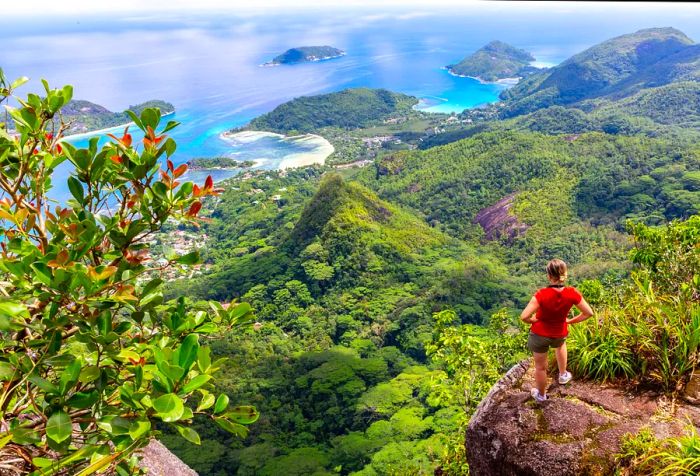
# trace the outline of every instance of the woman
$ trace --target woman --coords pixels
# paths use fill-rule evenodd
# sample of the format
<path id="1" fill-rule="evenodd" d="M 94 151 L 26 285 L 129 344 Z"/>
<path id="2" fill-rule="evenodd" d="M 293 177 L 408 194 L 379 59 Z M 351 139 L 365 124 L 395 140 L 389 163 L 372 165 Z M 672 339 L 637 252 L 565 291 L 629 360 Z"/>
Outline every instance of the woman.
<path id="1" fill-rule="evenodd" d="M 528 349 L 533 352 L 535 364 L 535 386 L 530 393 L 537 402 L 546 401 L 547 365 L 548 351 L 550 347 L 554 348 L 559 371 L 559 383 L 563 385 L 569 382 L 572 378 L 571 373 L 567 371 L 567 359 L 566 338 L 568 333 L 567 325 L 584 321 L 593 315 L 593 311 L 577 289 L 573 287 L 567 287 L 563 284 L 567 278 L 567 264 L 560 259 L 553 259 L 548 264 L 546 268 L 550 285 L 537 291 L 521 314 L 521 319 L 531 325 L 528 341 Z M 574 305 L 580 310 L 580 314 L 572 318 L 568 319 L 569 312 Z"/>

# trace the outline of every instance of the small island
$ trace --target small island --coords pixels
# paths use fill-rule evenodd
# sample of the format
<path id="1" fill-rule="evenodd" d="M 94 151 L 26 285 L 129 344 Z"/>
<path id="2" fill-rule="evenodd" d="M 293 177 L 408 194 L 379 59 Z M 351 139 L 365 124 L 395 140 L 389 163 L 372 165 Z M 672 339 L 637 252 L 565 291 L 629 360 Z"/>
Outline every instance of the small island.
<path id="1" fill-rule="evenodd" d="M 471 55 L 464 58 L 459 63 L 447 66 L 448 71 L 455 75 L 475 78 L 483 82 L 496 82 L 510 84 L 515 83 L 524 76 L 540 70 L 530 65 L 536 59 L 528 52 L 500 41 L 492 41 Z"/>
<path id="2" fill-rule="evenodd" d="M 237 161 L 234 159 L 227 157 L 202 157 L 200 158 L 193 158 L 187 162 L 188 168 L 191 170 L 225 169 L 236 168 L 249 168 L 255 165 L 255 162 L 251 160 L 241 161 Z"/>
<path id="3" fill-rule="evenodd" d="M 345 55 L 345 51 L 329 46 L 303 46 L 290 49 L 274 58 L 269 62 L 266 63 L 262 66 L 273 66 L 285 64 L 290 64 L 306 62 L 313 62 L 327 60 L 340 57 Z"/>

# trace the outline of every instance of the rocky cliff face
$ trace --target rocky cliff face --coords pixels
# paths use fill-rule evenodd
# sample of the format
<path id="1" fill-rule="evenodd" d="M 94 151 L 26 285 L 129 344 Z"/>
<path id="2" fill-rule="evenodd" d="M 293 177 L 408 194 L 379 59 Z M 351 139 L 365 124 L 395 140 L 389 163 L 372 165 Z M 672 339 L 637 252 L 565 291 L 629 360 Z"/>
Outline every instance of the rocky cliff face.
<path id="1" fill-rule="evenodd" d="M 148 471 L 148 476 L 198 476 L 198 474 L 184 463 L 161 443 L 156 440 L 152 440 L 149 444 L 141 450 L 142 455 L 141 466 Z"/>
<path id="2" fill-rule="evenodd" d="M 468 427 L 466 438 L 466 448 L 471 474 L 477 476 L 497 476 L 526 475 L 539 476 L 602 475 L 613 474 L 614 454 L 619 451 L 622 437 L 627 433 L 634 434 L 647 425 L 659 439 L 681 434 L 690 420 L 696 427 L 700 424 L 700 407 L 685 403 L 671 402 L 653 393 L 631 393 L 620 387 L 592 382 L 573 381 L 564 387 L 553 382 L 548 389 L 549 400 L 536 405 L 529 393 L 534 381 L 534 370 L 527 359 L 513 367 L 493 388 L 477 409 Z"/>

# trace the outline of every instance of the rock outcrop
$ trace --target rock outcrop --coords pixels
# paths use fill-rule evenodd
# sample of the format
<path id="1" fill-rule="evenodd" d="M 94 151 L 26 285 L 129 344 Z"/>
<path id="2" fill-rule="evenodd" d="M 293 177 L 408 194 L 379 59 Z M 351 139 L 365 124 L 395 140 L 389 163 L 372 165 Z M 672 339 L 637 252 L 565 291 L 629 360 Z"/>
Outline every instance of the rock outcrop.
<path id="1" fill-rule="evenodd" d="M 529 225 L 518 221 L 517 217 L 510 212 L 515 200 L 516 194 L 510 194 L 490 206 L 479 211 L 473 221 L 478 224 L 484 229 L 486 240 L 492 240 L 503 238 L 510 240 L 523 233 L 529 228 Z"/>
<path id="2" fill-rule="evenodd" d="M 156 440 L 151 440 L 149 444 L 141 450 L 142 457 L 141 466 L 148 470 L 148 476 L 198 476 L 198 474 L 184 463 L 161 443 Z"/>
<path id="3" fill-rule="evenodd" d="M 627 433 L 635 434 L 643 427 L 649 427 L 659 439 L 681 434 L 688 422 L 700 426 L 700 407 L 685 403 L 672 402 L 653 393 L 632 392 L 618 386 L 575 380 L 565 386 L 552 383 L 548 389 L 549 400 L 537 405 L 529 395 L 534 381 L 534 371 L 528 359 L 513 367 L 492 389 L 477 409 L 468 427 L 466 438 L 466 448 L 471 474 L 475 476 L 502 476 L 521 475 L 536 476 L 605 475 L 613 473 L 614 455 L 619 451 L 622 438 Z"/>

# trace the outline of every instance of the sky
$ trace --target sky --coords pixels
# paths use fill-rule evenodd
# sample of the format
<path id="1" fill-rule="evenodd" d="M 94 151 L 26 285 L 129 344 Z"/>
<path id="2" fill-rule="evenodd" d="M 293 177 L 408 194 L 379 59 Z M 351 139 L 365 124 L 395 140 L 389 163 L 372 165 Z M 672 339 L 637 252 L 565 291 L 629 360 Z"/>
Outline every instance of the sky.
<path id="1" fill-rule="evenodd" d="M 24 0 L 13 2 L 11 7 L 4 7 L 3 16 L 12 16 L 89 15 L 98 15 L 108 13 L 134 13 L 183 12 L 224 11 L 232 13 L 260 13 L 298 10 L 303 9 L 328 9 L 334 2 L 327 0 L 150 0 L 128 0 L 106 1 L 80 0 Z M 572 10 L 605 11 L 633 9 L 637 12 L 641 10 L 671 9 L 686 10 L 693 13 L 700 13 L 700 5 L 691 3 L 652 2 L 647 3 L 601 2 L 520 2 L 465 0 L 432 0 L 426 5 L 426 0 L 342 0 L 341 4 L 344 9 L 382 10 L 389 9 L 434 11 L 436 9 L 467 9 L 472 8 L 497 9 L 533 9 L 547 5 L 547 9 Z"/>

